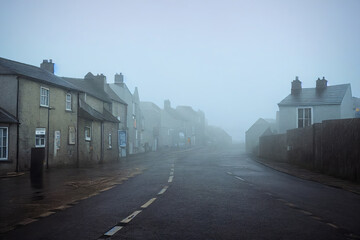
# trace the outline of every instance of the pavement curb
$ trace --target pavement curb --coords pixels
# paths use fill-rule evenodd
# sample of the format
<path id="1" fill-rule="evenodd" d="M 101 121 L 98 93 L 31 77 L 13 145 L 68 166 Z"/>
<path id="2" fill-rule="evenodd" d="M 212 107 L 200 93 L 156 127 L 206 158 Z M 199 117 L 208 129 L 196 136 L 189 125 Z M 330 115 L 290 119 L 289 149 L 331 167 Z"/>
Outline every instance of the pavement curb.
<path id="1" fill-rule="evenodd" d="M 307 171 L 312 174 L 306 175 L 307 174 L 296 173 L 295 167 L 292 171 L 267 162 L 262 161 L 256 158 L 250 158 L 253 160 L 265 166 L 273 169 L 280 172 L 306 180 L 316 182 L 335 188 L 341 189 L 360 195 L 360 185 L 357 185 L 358 189 L 353 189 L 356 187 L 352 187 L 348 185 L 355 185 L 354 183 L 326 175 L 313 172 L 310 171 L 306 169 L 302 169 L 300 170 Z M 332 180 L 325 180 L 324 181 L 324 177 L 325 178 L 331 179 Z"/>

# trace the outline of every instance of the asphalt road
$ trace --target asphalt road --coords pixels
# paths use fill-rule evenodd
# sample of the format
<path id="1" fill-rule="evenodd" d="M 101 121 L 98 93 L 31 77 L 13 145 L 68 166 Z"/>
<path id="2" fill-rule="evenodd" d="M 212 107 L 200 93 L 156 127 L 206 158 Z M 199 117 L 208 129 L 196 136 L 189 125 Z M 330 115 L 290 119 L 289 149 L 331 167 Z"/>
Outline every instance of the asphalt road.
<path id="1" fill-rule="evenodd" d="M 164 154 L 156 158 L 145 157 L 134 164 L 146 165 L 147 170 L 124 183 L 93 197 L 81 201 L 72 207 L 7 233 L 3 239 L 159 239 L 305 239 L 360 239 L 360 196 L 343 190 L 300 179 L 268 168 L 254 161 L 246 155 L 235 149 L 216 149 L 206 148 Z"/>

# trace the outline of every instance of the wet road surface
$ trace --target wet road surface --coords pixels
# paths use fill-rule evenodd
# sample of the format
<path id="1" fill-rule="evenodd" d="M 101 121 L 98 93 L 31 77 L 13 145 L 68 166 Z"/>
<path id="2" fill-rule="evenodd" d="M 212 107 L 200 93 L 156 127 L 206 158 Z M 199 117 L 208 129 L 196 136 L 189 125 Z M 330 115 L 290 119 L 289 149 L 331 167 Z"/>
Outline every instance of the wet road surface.
<path id="1" fill-rule="evenodd" d="M 2 238 L 7 239 L 360 239 L 360 196 L 343 190 L 300 179 L 268 168 L 254 161 L 248 156 L 235 149 L 224 150 L 207 148 L 170 153 L 152 158 L 144 158 L 140 164 L 146 165 L 146 171 L 121 184 L 90 198 L 78 202 L 69 208 L 7 233 Z"/>

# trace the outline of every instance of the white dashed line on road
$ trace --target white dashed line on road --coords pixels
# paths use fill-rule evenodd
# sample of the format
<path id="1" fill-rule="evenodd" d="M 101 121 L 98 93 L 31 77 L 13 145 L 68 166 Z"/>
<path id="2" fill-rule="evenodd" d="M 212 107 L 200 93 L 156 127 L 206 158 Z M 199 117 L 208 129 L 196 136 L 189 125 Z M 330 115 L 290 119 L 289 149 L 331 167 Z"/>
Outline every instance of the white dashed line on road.
<path id="1" fill-rule="evenodd" d="M 173 177 L 175 176 L 170 176 L 168 180 L 169 183 L 173 181 Z"/>
<path id="2" fill-rule="evenodd" d="M 245 181 L 243 178 L 236 176 L 234 177 L 238 179 L 238 180 Z"/>
<path id="3" fill-rule="evenodd" d="M 142 210 L 138 210 L 134 212 L 126 218 L 121 221 L 121 223 L 128 223 L 140 213 L 142 212 Z"/>
<path id="4" fill-rule="evenodd" d="M 114 226 L 114 227 L 104 234 L 104 236 L 112 236 L 117 232 L 123 228 L 122 226 Z"/>
<path id="5" fill-rule="evenodd" d="M 227 172 L 227 174 L 232 175 L 232 173 L 231 172 Z"/>
<path id="6" fill-rule="evenodd" d="M 160 195 L 162 194 L 165 193 L 166 189 L 167 191 L 168 186 L 166 186 L 157 194 Z"/>
<path id="7" fill-rule="evenodd" d="M 153 198 L 151 199 L 143 205 L 142 204 L 141 208 L 146 208 L 153 203 L 156 199 L 157 198 Z"/>
<path id="8" fill-rule="evenodd" d="M 170 173 L 170 176 L 173 176 L 174 174 L 174 172 L 172 170 Z"/>

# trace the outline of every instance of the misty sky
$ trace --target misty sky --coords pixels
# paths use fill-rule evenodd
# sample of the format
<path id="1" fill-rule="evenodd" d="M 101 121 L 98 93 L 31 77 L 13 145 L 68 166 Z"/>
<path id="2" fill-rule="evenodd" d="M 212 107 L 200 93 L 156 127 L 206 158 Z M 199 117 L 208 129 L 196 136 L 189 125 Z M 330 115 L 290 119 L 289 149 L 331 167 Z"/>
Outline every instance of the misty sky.
<path id="1" fill-rule="evenodd" d="M 141 101 L 152 101 L 162 108 L 164 99 L 171 99 L 172 106 L 187 105 L 204 111 L 209 124 L 223 127 L 236 140 L 243 140 L 245 131 L 260 117 L 274 118 L 280 101 L 289 94 L 291 82 L 297 75 L 303 83 L 303 87 L 314 87 L 317 78 L 325 76 L 329 85 L 351 83 L 353 96 L 360 97 L 360 0 L 280 0 L 276 1 L 266 0 L 160 0 L 126 0 L 78 1 L 0 0 L 0 57 L 39 66 L 43 59 L 53 59 L 56 65 L 55 75 L 71 77 L 83 77 L 90 71 L 95 74 L 102 73 L 106 75 L 108 82 L 113 82 L 114 74 L 122 72 L 131 91 L 138 86 Z"/>

